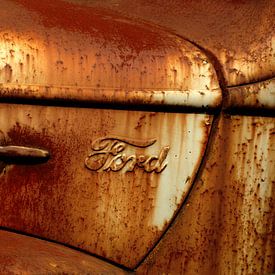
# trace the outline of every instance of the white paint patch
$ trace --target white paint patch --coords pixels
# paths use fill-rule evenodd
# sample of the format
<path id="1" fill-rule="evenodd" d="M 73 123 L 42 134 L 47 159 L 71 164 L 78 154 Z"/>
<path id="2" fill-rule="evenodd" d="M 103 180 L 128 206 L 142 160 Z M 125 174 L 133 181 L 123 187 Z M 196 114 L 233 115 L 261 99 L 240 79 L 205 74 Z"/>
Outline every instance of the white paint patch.
<path id="1" fill-rule="evenodd" d="M 203 149 L 204 130 L 202 126 L 206 119 L 206 115 L 198 114 L 190 114 L 183 120 L 181 116 L 176 117 L 174 124 L 172 127 L 164 122 L 162 134 L 162 140 L 169 140 L 171 146 L 169 154 L 167 158 L 168 164 L 167 168 L 161 173 L 155 200 L 155 207 L 150 226 L 157 226 L 159 230 L 162 230 L 166 222 L 170 221 L 174 214 L 178 206 L 182 201 L 190 187 L 198 167 Z"/>

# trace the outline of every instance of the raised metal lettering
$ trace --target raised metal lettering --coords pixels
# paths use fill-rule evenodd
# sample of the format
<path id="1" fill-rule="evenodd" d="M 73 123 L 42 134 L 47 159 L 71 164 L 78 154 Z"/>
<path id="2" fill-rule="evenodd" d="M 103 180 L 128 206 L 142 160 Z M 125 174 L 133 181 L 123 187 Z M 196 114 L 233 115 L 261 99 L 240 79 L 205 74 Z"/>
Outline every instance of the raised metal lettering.
<path id="1" fill-rule="evenodd" d="M 160 173 L 166 168 L 167 164 L 165 160 L 168 154 L 170 147 L 165 145 L 160 151 L 158 155 L 151 156 L 140 154 L 136 154 L 126 155 L 125 150 L 126 152 L 127 147 L 146 148 L 151 146 L 156 143 L 156 139 L 143 140 L 137 140 L 124 138 L 114 137 L 103 137 L 105 138 L 100 138 L 94 141 L 92 145 L 92 151 L 85 160 L 85 166 L 89 169 L 93 171 L 111 171 L 115 172 L 120 171 L 124 168 L 125 172 L 132 172 L 136 168 L 142 169 L 146 172 L 150 173 L 154 172 L 156 173 Z"/>

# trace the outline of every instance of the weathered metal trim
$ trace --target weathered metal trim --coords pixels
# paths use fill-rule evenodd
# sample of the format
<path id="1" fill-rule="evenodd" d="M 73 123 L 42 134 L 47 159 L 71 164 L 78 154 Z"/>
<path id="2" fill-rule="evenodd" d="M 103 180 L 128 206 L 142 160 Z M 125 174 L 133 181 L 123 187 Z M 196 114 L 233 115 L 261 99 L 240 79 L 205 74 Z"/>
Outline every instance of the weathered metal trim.
<path id="1" fill-rule="evenodd" d="M 48 151 L 36 148 L 27 147 L 21 146 L 16 146 L 10 145 L 12 146 L 0 146 L 0 158 L 21 158 L 40 159 L 47 159 L 49 156 L 50 155 Z"/>
<path id="2" fill-rule="evenodd" d="M 4 84 L 0 84 L 0 102 L 2 98 L 16 99 L 25 99 L 55 101 L 61 101 L 65 99 L 68 101 L 74 101 L 82 103 L 100 104 L 105 105 L 103 104 L 134 106 L 174 106 L 201 109 L 216 109 L 220 107 L 222 98 L 221 90 L 219 88 L 211 91 L 207 90 L 191 90 L 187 91 L 175 90 L 136 90 L 100 89 L 96 89 L 85 87 L 62 86 L 58 87 L 54 86 L 24 85 Z"/>
<path id="3" fill-rule="evenodd" d="M 270 111 L 275 112 L 275 78 L 273 78 L 268 80 L 260 82 L 242 86 L 234 87 L 228 89 L 228 93 L 224 104 L 225 110 L 230 111 L 234 111 L 239 112 L 244 110 L 253 112 L 254 110 L 261 111 Z"/>

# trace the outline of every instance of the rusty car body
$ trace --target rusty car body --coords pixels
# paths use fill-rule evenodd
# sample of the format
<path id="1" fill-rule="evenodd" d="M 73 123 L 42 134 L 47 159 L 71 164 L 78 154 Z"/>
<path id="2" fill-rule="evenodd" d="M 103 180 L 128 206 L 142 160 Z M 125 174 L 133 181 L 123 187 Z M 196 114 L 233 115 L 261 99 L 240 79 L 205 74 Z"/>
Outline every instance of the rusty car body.
<path id="1" fill-rule="evenodd" d="M 275 83 L 274 22 L 275 6 L 273 1 L 172 1 L 116 0 L 100 1 L 70 0 L 42 1 L 20 0 L 2 0 L 0 14 L 0 268 L 1 274 L 121 274 L 134 272 L 138 274 L 268 274 L 275 271 L 274 227 L 275 153 Z"/>

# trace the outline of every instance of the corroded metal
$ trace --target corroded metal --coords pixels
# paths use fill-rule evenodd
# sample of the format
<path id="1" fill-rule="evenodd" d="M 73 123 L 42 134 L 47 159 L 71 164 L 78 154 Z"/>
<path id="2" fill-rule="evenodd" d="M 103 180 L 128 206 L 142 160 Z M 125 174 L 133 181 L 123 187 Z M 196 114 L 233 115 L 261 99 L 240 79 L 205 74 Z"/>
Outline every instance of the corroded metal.
<path id="1" fill-rule="evenodd" d="M 152 109 L 154 106 L 165 107 L 170 107 L 170 111 L 175 107 L 179 107 L 184 110 L 190 108 L 205 111 L 219 109 L 221 102 L 221 92 L 220 88 L 209 90 L 204 88 L 196 90 L 183 90 L 149 89 L 140 90 L 126 89 L 102 89 L 82 87 L 59 86 L 43 86 L 23 85 L 4 83 L 6 84 L 0 84 L 0 101 L 5 99 L 22 100 L 42 100 L 50 102 L 58 102 L 66 100 L 67 103 L 76 102 L 80 104 L 99 105 L 109 104 L 114 106 L 121 105 L 125 106 L 129 109 L 130 108 L 142 106 L 148 106 Z"/>
<path id="2" fill-rule="evenodd" d="M 0 98 L 22 98 L 52 100 L 72 100 L 90 102 L 98 104 L 151 105 L 163 105 L 202 108 L 218 108 L 221 101 L 221 92 L 213 65 L 202 51 L 190 43 L 158 28 L 139 23 L 134 23 L 110 12 L 73 4 L 63 1 L 53 1 L 47 0 L 40 3 L 26 0 L 2 1 L 0 15 Z M 19 16 L 25 20 L 16 20 Z"/>
<path id="3" fill-rule="evenodd" d="M 140 5 L 142 1 L 105 1 L 59 0 L 53 1 L 5 0 L 1 3 L 0 19 L 0 150 L 20 149 L 6 146 L 18 145 L 26 155 L 26 148 L 46 148 L 53 156 L 46 162 L 31 166 L 26 163 L 5 163 L 0 161 L 0 225 L 80 248 L 132 269 L 138 267 L 137 273 L 212 274 L 264 274 L 274 271 L 274 252 L 272 248 L 274 220 L 274 117 L 221 116 L 209 141 L 213 118 L 209 110 L 219 111 L 222 104 L 225 110 L 274 110 L 274 79 L 241 87 L 232 86 L 274 77 L 274 19 L 274 8 L 270 1 L 250 2 L 158 1 Z M 225 89 L 223 105 L 220 84 Z M 25 264 L 19 257 L 14 266 Z M 250 21 L 251 14 L 262 22 Z M 63 265 L 60 272 L 71 272 Z M 8 243 L 7 238 L 0 231 L 0 237 Z M 126 17 L 143 19 L 132 21 Z M 4 264 L 6 255 L 0 256 Z M 49 153 L 39 151 L 44 157 Z M 98 265 L 93 259 L 90 265 Z M 191 189 L 190 197 L 184 202 Z M 114 10 L 126 16 L 119 16 Z"/>
<path id="4" fill-rule="evenodd" d="M 6 162 L 4 162 L 4 161 L 0 159 L 0 176 L 2 172 L 5 171 L 6 166 L 7 166 Z M 0 130 L 0 145 L 4 145 L 6 141 L 5 142 L 5 137 L 4 133 Z"/>
<path id="5" fill-rule="evenodd" d="M 252 114 L 258 111 L 268 111 L 274 114 L 275 108 L 275 78 L 274 78 L 261 82 L 260 82 L 243 86 L 229 88 L 228 91 L 224 106 L 228 111 L 232 110 L 242 112 L 246 110 L 250 110 Z"/>
<path id="6" fill-rule="evenodd" d="M 234 1 L 176 0 L 163 0 L 151 1 L 137 0 L 133 1 L 125 0 L 112 0 L 98 1 L 76 0 L 68 0 L 71 2 L 92 7 L 102 7 L 108 10 L 115 11 L 130 18 L 164 27 L 170 31 L 200 46 L 208 54 L 220 75 L 220 81 L 229 86 L 234 86 L 264 80 L 275 76 L 275 72 L 275 6 L 273 0 L 255 1 Z"/>
<path id="7" fill-rule="evenodd" d="M 204 167 L 195 184 L 187 203 L 166 235 L 151 254 L 139 268 L 137 274 L 144 274 L 169 273 L 176 274 L 204 274 L 270 274 L 274 272 L 275 262 L 273 241 L 275 221 L 274 217 L 275 197 L 275 119 L 268 117 L 236 116 L 225 115 L 221 117 L 206 158 Z"/>
<path id="8" fill-rule="evenodd" d="M 5 173 L 0 176 L 0 197 L 4 207 L 0 209 L 0 225 L 69 244 L 86 250 L 131 268 L 133 268 L 155 244 L 162 235 L 177 212 L 189 191 L 205 150 L 213 115 L 203 114 L 170 113 L 86 108 L 73 108 L 1 103 L 0 107 L 1 129 L 12 143 L 24 146 L 31 144 L 38 148 L 47 148 L 52 155 L 48 162 L 30 166 L 21 164 L 8 166 Z M 127 142 L 138 146 L 126 145 L 122 141 L 116 142 L 125 149 L 118 154 L 124 153 L 128 156 L 145 156 L 149 161 L 147 166 L 137 167 L 130 172 L 94 171 L 87 169 L 83 162 L 90 153 L 92 148 L 101 150 L 102 138 L 108 143 L 111 137 L 110 147 L 119 139 L 127 138 Z M 159 166 L 156 159 L 163 161 Z M 125 169 L 129 169 L 129 162 Z"/>
<path id="9" fill-rule="evenodd" d="M 149 173 L 155 172 L 160 173 L 166 168 L 167 164 L 165 160 L 169 151 L 170 147 L 165 145 L 160 151 L 159 155 L 148 156 L 144 155 L 137 155 L 135 154 L 126 156 L 125 152 L 129 145 L 138 148 L 146 148 L 152 145 L 156 142 L 156 139 L 150 139 L 146 141 L 115 137 L 106 137 L 95 140 L 92 145 L 92 151 L 89 155 L 85 160 L 85 164 L 87 168 L 93 171 L 112 171 L 114 172 L 121 171 L 123 168 L 125 172 L 133 172 L 135 168 L 140 168 Z"/>
<path id="10" fill-rule="evenodd" d="M 65 246 L 18 234 L 0 230 L 0 270 L 1 274 L 28 274 L 32 275 L 43 274 L 130 274 L 114 266 L 104 261 L 72 249 L 65 247 Z"/>
<path id="11" fill-rule="evenodd" d="M 0 212 L 0 225 L 5 226 L 72 245 L 132 268 L 142 259 L 161 237 L 183 202 L 189 191 L 205 150 L 212 122 L 213 116 L 205 113 L 208 109 L 219 109 L 221 102 L 221 91 L 214 67 L 206 55 L 194 45 L 157 27 L 131 21 L 103 9 L 88 8 L 61 0 L 36 2 L 27 0 L 2 1 L 0 13 L 0 102 L 15 99 L 15 105 L 0 104 L 0 128 L 14 145 L 48 149 L 51 153 L 49 161 L 35 166 L 19 165 L 8 165 L 5 172 L 0 175 L 0 196 L 5 206 Z M 180 107 L 185 112 L 191 107 L 197 109 L 196 113 L 174 113 L 134 111 L 132 106 L 147 106 L 147 110 L 156 106 Z M 54 105 L 73 103 L 89 103 L 89 108 L 68 108 L 27 105 L 20 105 L 20 100 L 43 105 L 55 101 Z M 117 148 L 115 153 L 96 151 L 95 141 L 111 137 L 117 137 L 108 144 Z M 108 104 L 127 106 L 128 111 L 103 109 Z M 147 146 L 130 146 L 131 140 L 150 141 Z M 118 137 L 128 138 L 122 141 Z"/>

